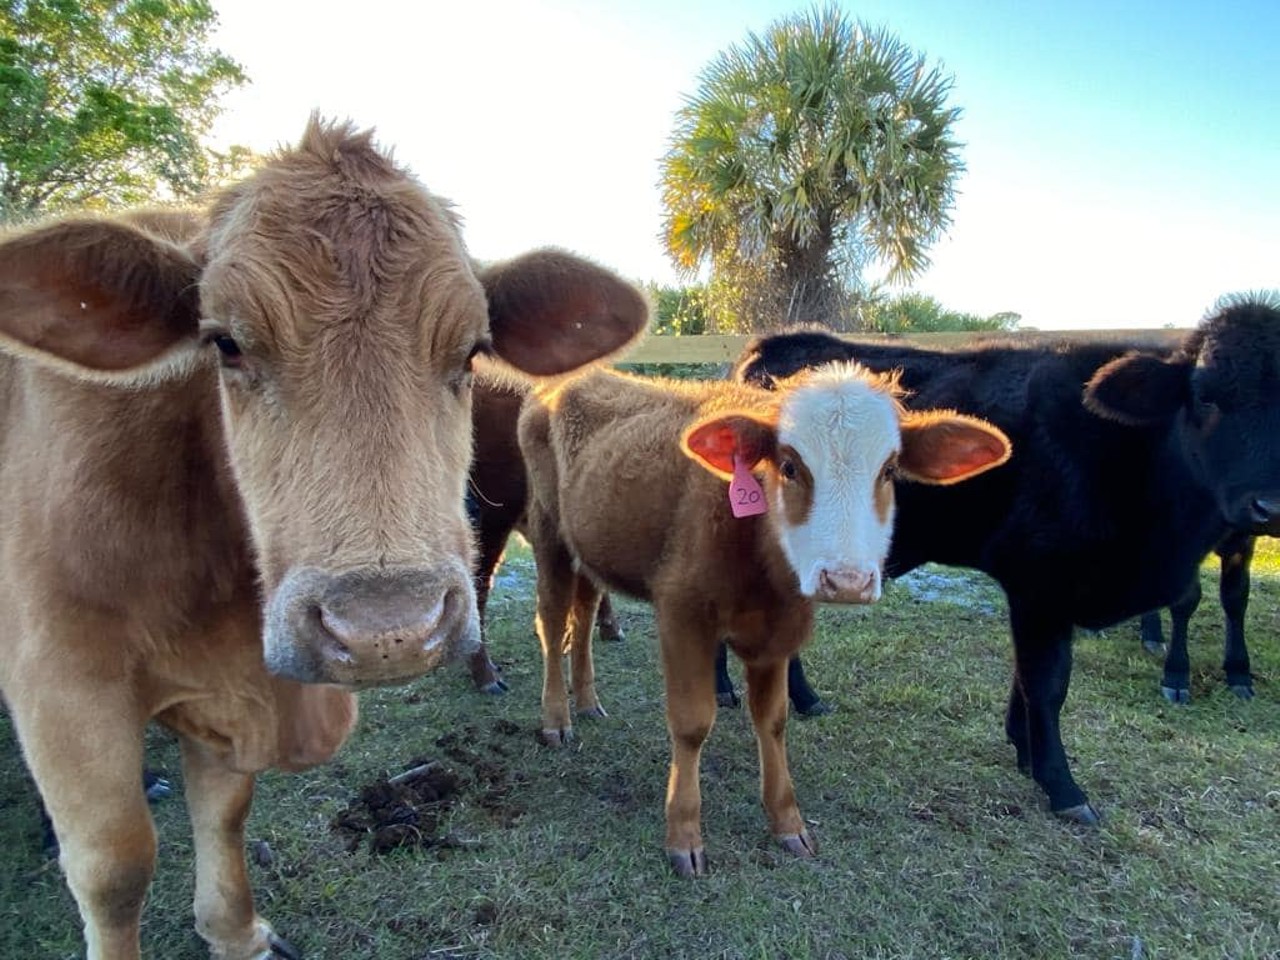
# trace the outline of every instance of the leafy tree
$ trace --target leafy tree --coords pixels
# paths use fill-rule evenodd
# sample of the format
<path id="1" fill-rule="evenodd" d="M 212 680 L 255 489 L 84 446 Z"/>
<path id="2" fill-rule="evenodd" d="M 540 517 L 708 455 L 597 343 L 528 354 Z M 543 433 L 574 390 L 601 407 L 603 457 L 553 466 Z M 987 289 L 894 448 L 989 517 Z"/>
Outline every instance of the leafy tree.
<path id="1" fill-rule="evenodd" d="M 689 275 L 709 266 L 715 313 L 731 312 L 747 328 L 775 327 L 790 321 L 847 324 L 849 299 L 870 261 L 884 260 L 891 280 L 909 279 L 928 264 L 927 250 L 949 223 L 955 180 L 963 168 L 951 129 L 960 111 L 945 104 L 953 82 L 885 29 L 872 29 L 833 7 L 783 19 L 721 53 L 702 73 L 698 90 L 679 111 L 662 168 L 665 243 L 672 261 Z"/>
<path id="2" fill-rule="evenodd" d="M 0 0 L 0 220 L 20 219 L 41 211 L 72 207 L 107 207 L 155 199 L 159 196 L 188 197 L 246 161 L 248 151 L 235 147 L 227 154 L 215 154 L 200 143 L 219 111 L 218 96 L 247 81 L 239 64 L 207 44 L 217 16 L 208 0 Z"/>
<path id="3" fill-rule="evenodd" d="M 1021 322 L 1020 315 L 1011 311 L 1000 312 L 986 317 L 947 309 L 933 297 L 915 292 L 908 292 L 892 298 L 871 303 L 863 307 L 862 330 L 880 333 L 906 333 L 1006 331 L 1016 330 Z"/>

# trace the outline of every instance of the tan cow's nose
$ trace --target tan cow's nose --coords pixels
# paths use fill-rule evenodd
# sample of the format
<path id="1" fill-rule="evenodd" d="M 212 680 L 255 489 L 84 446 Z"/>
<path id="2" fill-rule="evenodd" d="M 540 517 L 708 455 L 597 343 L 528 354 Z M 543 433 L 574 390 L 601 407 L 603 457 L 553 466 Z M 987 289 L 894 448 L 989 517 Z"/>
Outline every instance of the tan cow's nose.
<path id="1" fill-rule="evenodd" d="M 414 599 L 400 594 L 357 603 L 345 603 L 339 609 L 323 604 L 319 610 L 320 623 L 335 646 L 330 655 L 338 661 L 354 662 L 353 651 L 359 651 L 363 656 L 384 661 L 393 659 L 401 645 L 426 651 L 431 643 L 443 643 L 445 639 L 436 633 L 445 607 L 445 596 L 441 596 L 430 609 L 425 609 Z"/>
<path id="2" fill-rule="evenodd" d="M 479 627 L 471 578 L 464 564 L 452 564 L 433 569 L 359 570 L 334 575 L 313 568 L 290 571 L 268 604 L 264 635 L 264 657 L 269 671 L 300 682 L 333 683 L 356 687 L 402 682 L 416 677 L 456 657 L 471 654 L 479 645 Z"/>
<path id="3" fill-rule="evenodd" d="M 880 579 L 877 571 L 857 568 L 840 568 L 824 569 L 820 572 L 815 599 L 823 602 L 844 603 L 868 603 L 877 600 L 880 594 Z"/>

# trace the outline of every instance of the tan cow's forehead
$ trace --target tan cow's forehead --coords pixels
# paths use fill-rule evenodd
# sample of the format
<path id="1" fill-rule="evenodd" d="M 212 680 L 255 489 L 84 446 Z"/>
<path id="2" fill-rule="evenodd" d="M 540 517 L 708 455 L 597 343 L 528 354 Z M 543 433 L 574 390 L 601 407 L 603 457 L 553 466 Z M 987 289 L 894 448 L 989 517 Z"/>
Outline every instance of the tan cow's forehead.
<path id="1" fill-rule="evenodd" d="M 484 299 L 449 204 L 430 194 L 416 179 L 377 153 L 365 139 L 355 135 L 326 150 L 309 149 L 306 142 L 227 193 L 214 206 L 209 234 L 202 300 L 212 319 L 249 326 L 240 332 L 267 348 L 285 351 L 312 344 L 326 328 L 347 324 L 406 324 L 425 317 L 449 329 L 426 329 L 428 351 L 469 348 L 485 327 Z"/>

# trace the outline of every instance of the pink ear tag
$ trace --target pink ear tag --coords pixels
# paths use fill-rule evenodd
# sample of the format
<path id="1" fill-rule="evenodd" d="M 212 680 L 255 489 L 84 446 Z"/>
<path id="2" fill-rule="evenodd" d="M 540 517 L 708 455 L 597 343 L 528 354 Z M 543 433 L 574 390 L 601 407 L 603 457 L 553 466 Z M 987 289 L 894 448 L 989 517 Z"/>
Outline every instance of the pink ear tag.
<path id="1" fill-rule="evenodd" d="M 729 495 L 732 511 L 735 519 L 763 514 L 767 511 L 767 502 L 761 485 L 749 471 L 746 464 L 736 452 L 733 458 L 734 473 L 729 486 Z"/>

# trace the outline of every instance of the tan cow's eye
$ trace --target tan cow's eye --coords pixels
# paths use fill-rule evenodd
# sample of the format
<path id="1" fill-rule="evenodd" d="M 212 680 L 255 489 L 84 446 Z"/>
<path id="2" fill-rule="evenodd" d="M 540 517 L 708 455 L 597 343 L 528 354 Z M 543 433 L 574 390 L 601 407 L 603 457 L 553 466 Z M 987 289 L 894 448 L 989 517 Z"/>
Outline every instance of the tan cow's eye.
<path id="1" fill-rule="evenodd" d="M 795 464 L 792 460 L 786 459 L 781 462 L 779 469 L 783 478 L 789 481 L 794 481 L 797 476 L 797 469 Z"/>
<path id="2" fill-rule="evenodd" d="M 241 367 L 243 360 L 243 354 L 239 344 L 233 337 L 224 333 L 213 333 L 206 340 L 213 344 L 220 354 L 220 361 L 224 367 L 235 369 Z"/>

